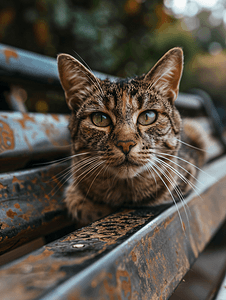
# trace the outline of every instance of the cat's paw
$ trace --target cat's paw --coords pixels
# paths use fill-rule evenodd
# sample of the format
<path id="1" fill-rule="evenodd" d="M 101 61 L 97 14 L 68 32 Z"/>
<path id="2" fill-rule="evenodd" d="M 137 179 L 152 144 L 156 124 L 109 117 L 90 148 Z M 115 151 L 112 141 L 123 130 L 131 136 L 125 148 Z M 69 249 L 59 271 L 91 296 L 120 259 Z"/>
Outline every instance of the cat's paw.
<path id="1" fill-rule="evenodd" d="M 70 186 L 66 192 L 66 196 L 65 201 L 69 212 L 72 216 L 80 225 L 84 226 L 101 218 L 113 212 L 114 210 L 110 207 L 104 204 L 100 204 L 94 203 L 87 199 L 83 197 L 85 196 L 80 195 L 79 191 L 74 191 L 70 190 Z"/>

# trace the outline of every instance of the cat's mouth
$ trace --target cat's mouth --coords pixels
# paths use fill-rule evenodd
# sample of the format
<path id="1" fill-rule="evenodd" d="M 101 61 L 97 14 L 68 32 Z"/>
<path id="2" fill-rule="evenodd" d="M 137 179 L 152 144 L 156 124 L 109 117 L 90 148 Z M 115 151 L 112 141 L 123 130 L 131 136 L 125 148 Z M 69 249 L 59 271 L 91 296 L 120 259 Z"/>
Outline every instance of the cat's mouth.
<path id="1" fill-rule="evenodd" d="M 126 157 L 124 161 L 116 165 L 116 167 L 123 167 L 121 166 L 130 167 L 141 167 L 142 165 L 130 159 L 129 159 Z"/>
<path id="2" fill-rule="evenodd" d="M 139 163 L 134 161 L 131 159 L 125 158 L 124 160 L 116 165 L 112 168 L 111 169 L 113 173 L 117 174 L 117 177 L 122 179 L 131 178 L 132 178 L 138 175 L 140 172 L 143 166 L 143 165 Z"/>

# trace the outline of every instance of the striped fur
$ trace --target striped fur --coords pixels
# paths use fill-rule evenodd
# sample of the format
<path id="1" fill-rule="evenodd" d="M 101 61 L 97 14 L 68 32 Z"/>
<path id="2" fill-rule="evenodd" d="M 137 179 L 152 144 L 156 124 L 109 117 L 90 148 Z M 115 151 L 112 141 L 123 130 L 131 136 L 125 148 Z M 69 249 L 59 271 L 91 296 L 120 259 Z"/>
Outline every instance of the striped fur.
<path id="1" fill-rule="evenodd" d="M 174 104 L 178 94 L 183 65 L 183 54 L 181 48 L 173 48 L 165 54 L 147 74 L 138 77 L 111 82 L 107 80 L 102 81 L 95 77 L 92 72 L 71 56 L 64 54 L 58 56 L 59 75 L 68 105 L 72 111 L 69 126 L 72 142 L 72 169 L 71 182 L 66 191 L 66 203 L 70 213 L 83 224 L 93 221 L 123 205 L 152 205 L 169 201 L 171 197 L 179 198 L 178 188 L 183 193 L 188 192 L 194 183 L 197 170 L 193 165 L 203 164 L 204 152 L 190 148 L 188 152 L 180 142 L 181 136 L 188 142 L 204 149 L 204 143 L 199 132 L 194 125 L 186 125 L 186 130 L 182 131 L 182 123 L 179 113 Z M 97 126 L 92 120 L 94 113 L 101 113 L 111 121 L 107 127 Z M 141 125 L 138 120 L 143 112 L 146 116 L 147 111 L 155 112 L 155 120 L 150 125 Z M 176 156 L 188 160 L 188 164 Z"/>

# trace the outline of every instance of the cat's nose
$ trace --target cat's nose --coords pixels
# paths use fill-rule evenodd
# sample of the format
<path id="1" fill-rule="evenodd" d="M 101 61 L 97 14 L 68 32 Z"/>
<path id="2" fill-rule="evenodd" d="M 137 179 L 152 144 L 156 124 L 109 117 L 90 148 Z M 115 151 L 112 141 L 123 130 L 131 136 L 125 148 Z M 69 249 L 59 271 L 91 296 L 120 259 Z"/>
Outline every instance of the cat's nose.
<path id="1" fill-rule="evenodd" d="M 130 152 L 131 148 L 135 146 L 136 144 L 137 143 L 132 140 L 128 140 L 124 141 L 121 140 L 117 142 L 116 146 L 126 155 Z"/>

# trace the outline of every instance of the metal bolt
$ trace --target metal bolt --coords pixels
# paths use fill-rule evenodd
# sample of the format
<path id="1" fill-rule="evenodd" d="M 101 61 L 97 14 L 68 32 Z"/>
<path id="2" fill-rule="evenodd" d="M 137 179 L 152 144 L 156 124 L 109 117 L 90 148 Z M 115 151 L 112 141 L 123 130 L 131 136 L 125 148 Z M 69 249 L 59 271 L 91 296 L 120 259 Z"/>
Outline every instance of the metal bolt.
<path id="1" fill-rule="evenodd" d="M 86 246 L 83 244 L 75 244 L 71 246 L 74 248 L 82 248 Z"/>

